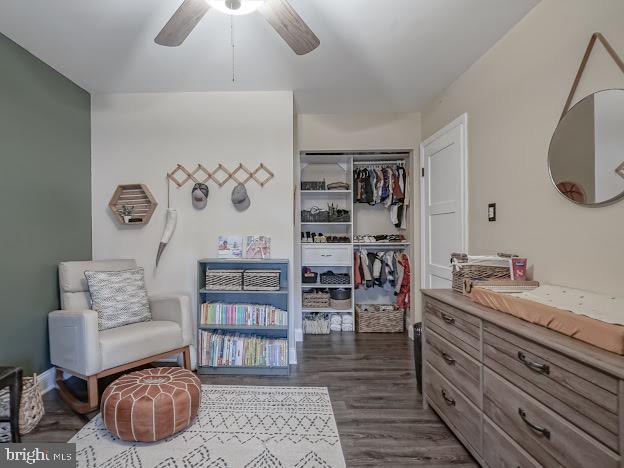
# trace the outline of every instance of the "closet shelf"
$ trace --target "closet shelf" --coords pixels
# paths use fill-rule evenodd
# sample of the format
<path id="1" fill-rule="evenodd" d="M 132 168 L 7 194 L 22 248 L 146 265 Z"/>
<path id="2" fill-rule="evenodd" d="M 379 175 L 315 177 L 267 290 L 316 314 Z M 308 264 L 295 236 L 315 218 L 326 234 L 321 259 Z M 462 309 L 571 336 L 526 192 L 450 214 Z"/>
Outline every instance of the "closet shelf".
<path id="1" fill-rule="evenodd" d="M 344 247 L 344 246 L 348 247 L 354 245 L 350 242 L 301 242 L 300 240 L 299 244 L 302 246 L 324 247 L 331 246 L 339 246 Z"/>
<path id="2" fill-rule="evenodd" d="M 301 193 L 304 194 L 349 194 L 353 192 L 350 190 L 301 190 Z"/>
<path id="3" fill-rule="evenodd" d="M 301 283 L 301 289 L 330 289 L 332 288 L 337 289 L 353 289 L 353 284 L 332 284 L 310 283 Z"/>
<path id="4" fill-rule="evenodd" d="M 391 248 L 396 247 L 403 248 L 407 247 L 411 244 L 408 242 L 397 242 L 391 243 L 379 242 L 361 243 L 353 243 L 353 247 L 368 247 Z"/>
<path id="5" fill-rule="evenodd" d="M 301 225 L 350 225 L 353 223 L 351 222 L 302 222 Z"/>

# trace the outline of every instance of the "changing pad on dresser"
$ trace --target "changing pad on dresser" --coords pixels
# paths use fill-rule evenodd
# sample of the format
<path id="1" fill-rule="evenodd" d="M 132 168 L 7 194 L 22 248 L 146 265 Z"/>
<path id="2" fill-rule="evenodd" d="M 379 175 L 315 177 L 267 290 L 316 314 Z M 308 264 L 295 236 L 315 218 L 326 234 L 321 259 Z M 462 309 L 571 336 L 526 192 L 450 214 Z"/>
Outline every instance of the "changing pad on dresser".
<path id="1" fill-rule="evenodd" d="M 474 302 L 517 317 L 532 323 L 540 325 L 614 353 L 624 355 L 624 298 L 606 296 L 580 290 L 558 286 L 544 285 L 533 290 L 520 293 L 498 293 L 484 288 L 474 287 L 469 296 Z"/>

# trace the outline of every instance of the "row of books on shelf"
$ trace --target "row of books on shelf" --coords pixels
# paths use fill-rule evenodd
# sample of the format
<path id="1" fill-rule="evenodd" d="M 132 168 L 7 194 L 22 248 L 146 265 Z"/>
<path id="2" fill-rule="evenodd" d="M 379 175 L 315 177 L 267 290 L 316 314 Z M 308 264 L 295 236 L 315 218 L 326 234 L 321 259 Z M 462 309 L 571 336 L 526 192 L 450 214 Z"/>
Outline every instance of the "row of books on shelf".
<path id="1" fill-rule="evenodd" d="M 268 338 L 251 335 L 231 334 L 201 330 L 199 334 L 200 366 L 222 367 L 226 366 L 233 367 L 283 367 L 288 365 L 288 340 L 281 338 Z"/>
<path id="2" fill-rule="evenodd" d="M 287 311 L 282 310 L 271 305 L 243 304 L 205 303 L 201 305 L 201 324 L 206 325 L 235 325 L 258 326 L 284 326 L 288 325 L 288 318 Z"/>

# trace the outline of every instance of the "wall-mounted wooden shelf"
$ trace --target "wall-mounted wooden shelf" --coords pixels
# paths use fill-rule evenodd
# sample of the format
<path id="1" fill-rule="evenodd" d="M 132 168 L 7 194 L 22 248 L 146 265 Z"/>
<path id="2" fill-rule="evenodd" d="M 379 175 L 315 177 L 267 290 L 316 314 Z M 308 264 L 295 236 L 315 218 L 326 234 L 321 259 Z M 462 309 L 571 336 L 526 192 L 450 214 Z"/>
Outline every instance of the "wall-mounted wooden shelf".
<path id="1" fill-rule="evenodd" d="M 142 184 L 127 184 L 123 185 L 118 185 L 109 203 L 109 207 L 119 222 L 125 225 L 144 225 L 149 222 L 158 204 L 154 197 L 146 185 Z M 132 207 L 132 213 L 127 219 L 122 215 L 121 211 L 124 206 Z"/>

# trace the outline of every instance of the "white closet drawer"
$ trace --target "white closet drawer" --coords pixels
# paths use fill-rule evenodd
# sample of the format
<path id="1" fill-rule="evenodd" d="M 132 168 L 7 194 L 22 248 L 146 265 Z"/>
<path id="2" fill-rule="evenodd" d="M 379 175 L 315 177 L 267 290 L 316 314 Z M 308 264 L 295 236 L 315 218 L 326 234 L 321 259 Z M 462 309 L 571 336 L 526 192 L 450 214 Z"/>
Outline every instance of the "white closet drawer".
<path id="1" fill-rule="evenodd" d="M 302 246 L 302 265 L 305 266 L 350 266 L 352 262 L 352 251 L 350 246 L 328 245 L 316 246 L 318 245 L 311 245 L 309 246 Z"/>

